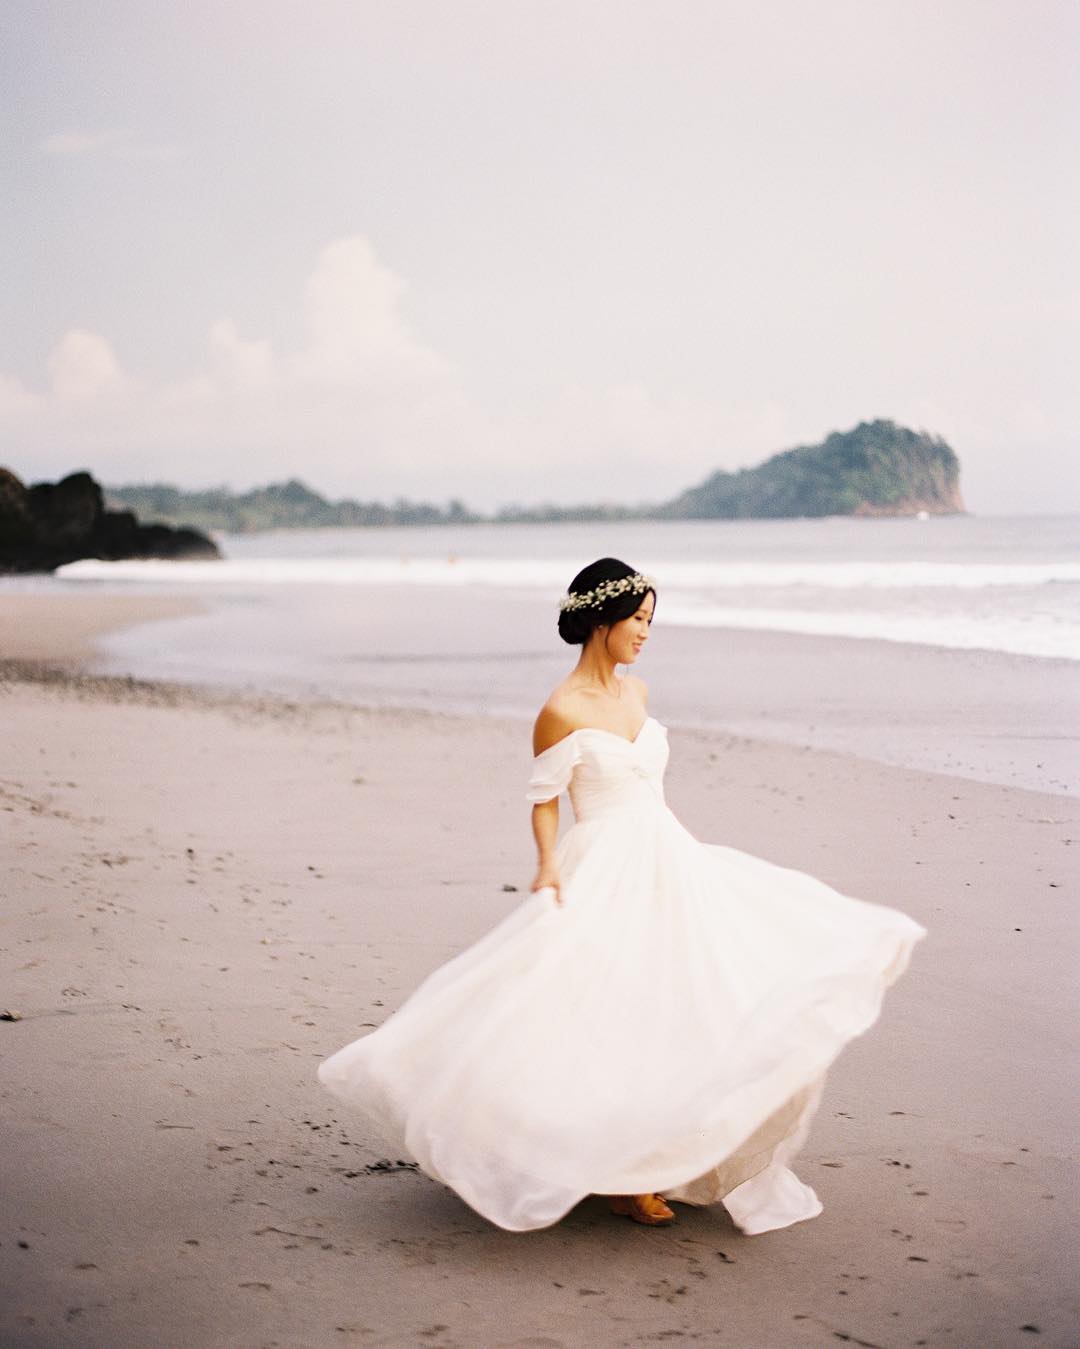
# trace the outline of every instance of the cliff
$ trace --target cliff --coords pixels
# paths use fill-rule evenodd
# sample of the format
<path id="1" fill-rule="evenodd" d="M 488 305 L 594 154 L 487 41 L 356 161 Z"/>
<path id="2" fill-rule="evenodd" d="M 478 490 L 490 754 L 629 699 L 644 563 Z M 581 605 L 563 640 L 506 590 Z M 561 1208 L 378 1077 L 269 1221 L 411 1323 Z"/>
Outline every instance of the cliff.
<path id="1" fill-rule="evenodd" d="M 64 564 L 84 558 L 115 560 L 131 558 L 214 559 L 221 555 L 212 540 L 195 529 L 158 524 L 140 524 L 130 510 L 106 510 L 100 485 L 86 472 L 76 472 L 55 483 L 40 483 L 27 487 L 13 472 L 0 466 L 0 572 L 49 572 Z"/>
<path id="2" fill-rule="evenodd" d="M 934 514 L 962 513 L 964 509 L 959 488 L 959 459 L 943 439 L 896 425 L 892 420 L 864 421 L 849 432 L 832 432 L 821 444 L 801 446 L 774 455 L 759 466 L 730 472 L 720 470 L 655 511 L 661 518 L 773 518 L 839 515 L 910 515 L 922 511 Z"/>

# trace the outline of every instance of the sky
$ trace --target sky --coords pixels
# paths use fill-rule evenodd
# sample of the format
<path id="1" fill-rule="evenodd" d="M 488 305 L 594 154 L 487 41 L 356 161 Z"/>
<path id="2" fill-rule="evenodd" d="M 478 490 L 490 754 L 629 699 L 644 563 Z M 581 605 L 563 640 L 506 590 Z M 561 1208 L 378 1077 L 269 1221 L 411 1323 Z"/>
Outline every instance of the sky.
<path id="1" fill-rule="evenodd" d="M 462 501 L 481 510 L 512 503 L 664 500 L 707 476 L 881 416 L 944 437 L 960 455 L 965 502 L 977 513 L 1080 511 L 1080 3 L 1058 0 L 224 0 L 149 5 L 143 0 L 19 0 L 0 11 L 0 459 L 28 482 L 87 467 L 103 481 L 249 486 L 296 475 L 330 496 Z"/>

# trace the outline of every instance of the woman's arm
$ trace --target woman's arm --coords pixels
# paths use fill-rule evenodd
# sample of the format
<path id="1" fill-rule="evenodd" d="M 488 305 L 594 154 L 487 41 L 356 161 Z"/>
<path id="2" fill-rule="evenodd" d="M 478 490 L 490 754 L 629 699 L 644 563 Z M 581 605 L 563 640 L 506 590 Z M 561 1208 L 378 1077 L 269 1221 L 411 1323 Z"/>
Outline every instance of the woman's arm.
<path id="1" fill-rule="evenodd" d="M 554 855 L 558 826 L 559 812 L 558 797 L 545 802 L 533 804 L 531 817 L 532 829 L 538 852 L 538 869 L 531 887 L 532 893 L 544 888 L 554 889 L 556 904 L 562 903 L 560 878 L 554 860 Z"/>
<path id="2" fill-rule="evenodd" d="M 534 893 L 543 888 L 554 889 L 556 904 L 562 904 L 561 882 L 554 859 L 559 817 L 558 797 L 533 805 L 531 821 L 538 852 L 538 869 L 530 890 Z M 534 725 L 533 740 L 533 755 L 539 755 L 571 733 L 574 727 L 560 701 L 552 698 L 541 710 Z"/>

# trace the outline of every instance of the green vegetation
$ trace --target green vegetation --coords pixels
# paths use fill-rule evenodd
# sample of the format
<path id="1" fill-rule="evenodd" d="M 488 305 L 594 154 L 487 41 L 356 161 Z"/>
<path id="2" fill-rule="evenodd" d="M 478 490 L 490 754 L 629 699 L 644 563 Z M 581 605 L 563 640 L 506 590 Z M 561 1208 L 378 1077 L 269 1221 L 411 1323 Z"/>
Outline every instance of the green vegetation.
<path id="1" fill-rule="evenodd" d="M 189 492 L 164 483 L 107 488 L 109 505 L 134 511 L 140 519 L 229 532 L 249 532 L 262 529 L 498 522 L 562 522 L 646 518 L 772 518 L 860 514 L 879 515 L 962 512 L 959 488 L 959 460 L 944 440 L 879 419 L 861 423 L 850 432 L 833 432 L 821 444 L 797 447 L 773 456 L 757 467 L 717 473 L 663 505 L 634 507 L 611 504 L 507 506 L 488 516 L 470 511 L 457 499 L 440 506 L 397 499 L 393 504 L 327 499 L 295 478 L 238 494 L 224 487 Z"/>
<path id="2" fill-rule="evenodd" d="M 470 512 L 458 501 L 451 501 L 444 507 L 407 502 L 401 499 L 390 505 L 347 500 L 330 501 L 295 478 L 238 494 L 225 487 L 188 491 L 164 483 L 142 484 L 106 488 L 109 504 L 134 511 L 142 519 L 172 523 L 180 521 L 204 529 L 243 533 L 264 529 L 471 523 L 483 518 Z"/>
<path id="3" fill-rule="evenodd" d="M 490 521 L 507 523 L 569 521 L 588 521 L 648 517 L 652 511 L 610 504 L 574 506 L 542 505 L 531 507 L 507 505 L 489 517 L 469 510 L 458 499 L 441 506 L 399 499 L 390 504 L 349 500 L 330 501 L 296 478 L 237 494 L 225 487 L 189 491 L 164 483 L 115 486 L 105 489 L 110 506 L 134 511 L 143 520 L 192 525 L 205 530 L 245 533 L 264 529 L 449 524 L 468 524 Z"/>
<path id="4" fill-rule="evenodd" d="M 963 511 L 959 490 L 959 459 L 943 439 L 902 427 L 887 419 L 861 423 L 849 433 L 833 432 L 821 444 L 797 447 L 773 456 L 758 467 L 731 472 L 719 471 L 654 512 L 662 518 L 771 518 L 861 514 L 866 515 L 911 514 L 922 509 L 935 514 Z"/>

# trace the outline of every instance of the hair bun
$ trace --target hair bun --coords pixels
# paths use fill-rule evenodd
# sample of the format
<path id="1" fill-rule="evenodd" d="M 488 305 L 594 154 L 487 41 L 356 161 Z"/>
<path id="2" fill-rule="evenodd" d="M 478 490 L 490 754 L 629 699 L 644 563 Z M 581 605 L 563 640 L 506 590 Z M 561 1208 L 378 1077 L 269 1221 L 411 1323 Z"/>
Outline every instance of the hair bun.
<path id="1" fill-rule="evenodd" d="M 580 645 L 586 641 L 595 623 L 582 611 L 561 611 L 558 617 L 558 632 L 563 641 L 572 645 Z"/>

